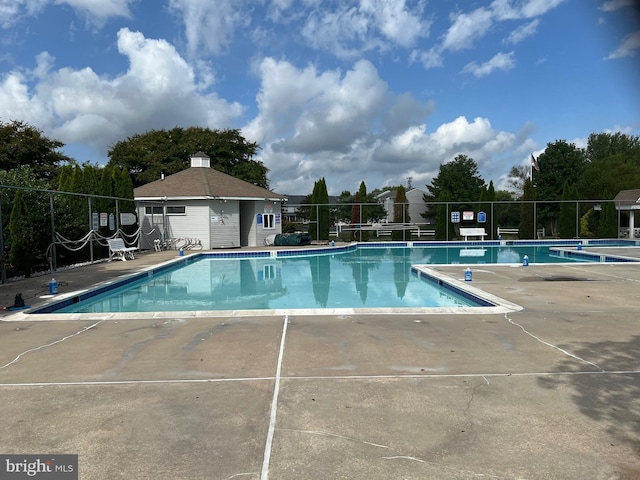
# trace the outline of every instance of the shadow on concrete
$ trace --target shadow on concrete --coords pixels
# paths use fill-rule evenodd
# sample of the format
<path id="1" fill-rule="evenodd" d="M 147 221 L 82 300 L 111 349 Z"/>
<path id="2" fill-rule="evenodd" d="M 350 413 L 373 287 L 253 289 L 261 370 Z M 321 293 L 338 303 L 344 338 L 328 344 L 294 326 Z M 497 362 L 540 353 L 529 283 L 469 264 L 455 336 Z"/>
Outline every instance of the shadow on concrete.
<path id="1" fill-rule="evenodd" d="M 594 373 L 542 377 L 538 381 L 543 388 L 555 389 L 562 385 L 573 388 L 572 398 L 583 414 L 594 420 L 602 423 L 610 434 L 621 442 L 631 445 L 640 456 L 640 336 L 634 336 L 630 342 L 620 342 L 608 341 L 580 344 L 562 347 L 575 355 L 598 365 L 603 371 L 593 368 Z M 558 365 L 557 372 L 576 372 L 576 360 L 567 356 L 566 359 Z"/>

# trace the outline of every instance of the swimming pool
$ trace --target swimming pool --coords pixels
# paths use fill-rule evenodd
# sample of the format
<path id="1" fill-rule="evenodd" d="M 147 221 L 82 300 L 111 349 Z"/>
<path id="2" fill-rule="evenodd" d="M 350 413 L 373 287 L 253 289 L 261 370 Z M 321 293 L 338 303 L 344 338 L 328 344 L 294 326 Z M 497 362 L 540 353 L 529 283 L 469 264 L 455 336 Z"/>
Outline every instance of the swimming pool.
<path id="1" fill-rule="evenodd" d="M 387 243 L 381 244 L 368 243 L 334 248 L 208 253 L 182 258 L 118 282 L 75 294 L 29 313 L 81 313 L 212 311 L 257 311 L 327 309 L 403 309 L 489 307 L 497 304 L 478 293 L 469 294 L 470 285 L 440 279 L 415 265 L 444 264 L 521 263 L 526 254 L 530 263 L 546 263 L 590 261 L 582 256 L 570 258 L 550 253 L 550 245 L 567 245 L 567 242 L 468 242 L 433 246 L 433 242 Z M 465 273 L 461 267 L 460 278 Z"/>

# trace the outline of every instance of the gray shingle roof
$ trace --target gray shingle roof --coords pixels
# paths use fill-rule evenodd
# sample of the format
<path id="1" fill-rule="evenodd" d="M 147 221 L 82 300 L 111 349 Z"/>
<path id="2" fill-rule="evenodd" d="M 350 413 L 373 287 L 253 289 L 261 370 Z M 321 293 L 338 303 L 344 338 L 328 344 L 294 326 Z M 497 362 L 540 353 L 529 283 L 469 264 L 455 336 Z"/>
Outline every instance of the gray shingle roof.
<path id="1" fill-rule="evenodd" d="M 619 205 L 627 205 L 627 206 L 631 205 L 640 204 L 640 189 L 635 189 L 631 190 L 624 190 L 619 192 L 613 200 Z"/>
<path id="2" fill-rule="evenodd" d="M 271 191 L 236 178 L 211 168 L 201 167 L 191 167 L 166 177 L 162 180 L 157 180 L 134 189 L 134 198 L 139 198 L 206 197 L 225 198 L 270 199 L 285 199 L 285 197 Z"/>

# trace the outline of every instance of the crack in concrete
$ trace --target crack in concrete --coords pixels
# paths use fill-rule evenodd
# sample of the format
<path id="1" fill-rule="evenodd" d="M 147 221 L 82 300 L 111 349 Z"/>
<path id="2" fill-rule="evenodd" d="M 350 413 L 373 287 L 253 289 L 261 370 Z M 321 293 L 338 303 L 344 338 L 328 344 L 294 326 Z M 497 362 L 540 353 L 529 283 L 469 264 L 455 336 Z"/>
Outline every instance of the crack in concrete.
<path id="1" fill-rule="evenodd" d="M 460 473 L 476 477 L 497 479 L 499 480 L 505 480 L 511 477 L 504 477 L 488 474 L 476 473 L 471 471 L 459 469 L 413 456 L 404 455 L 399 451 L 392 447 L 356 438 L 324 431 L 292 429 L 280 429 L 279 427 L 278 431 L 300 433 L 315 435 L 341 439 L 353 442 L 356 442 L 375 447 L 390 450 L 398 455 L 380 457 L 385 460 L 407 460 L 445 469 L 458 474 Z"/>
<path id="2" fill-rule="evenodd" d="M 57 344 L 61 343 L 70 338 L 74 337 L 83 333 L 93 328 L 105 320 L 101 320 L 90 325 L 79 331 L 73 334 L 63 337 L 63 338 L 50 343 L 39 346 L 35 348 L 29 349 L 23 352 L 18 355 L 10 362 L 4 365 L 0 366 L 0 370 L 4 369 L 16 363 L 24 356 L 30 353 L 53 346 Z"/>
<path id="3" fill-rule="evenodd" d="M 601 372 L 606 372 L 606 370 L 601 367 L 597 364 L 580 357 L 558 346 L 545 341 L 528 331 L 521 325 L 509 318 L 508 314 L 505 314 L 505 319 L 511 324 L 518 327 L 526 334 L 543 344 L 556 350 L 557 350 L 565 355 L 575 359 L 579 361 L 592 366 L 596 368 Z"/>

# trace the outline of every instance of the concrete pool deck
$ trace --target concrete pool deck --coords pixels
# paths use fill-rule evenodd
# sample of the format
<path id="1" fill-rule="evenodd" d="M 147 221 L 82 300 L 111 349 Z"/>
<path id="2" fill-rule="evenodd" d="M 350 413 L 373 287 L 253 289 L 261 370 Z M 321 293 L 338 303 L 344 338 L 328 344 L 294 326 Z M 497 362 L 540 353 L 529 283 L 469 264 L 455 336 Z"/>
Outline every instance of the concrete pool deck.
<path id="1" fill-rule="evenodd" d="M 80 479 L 433 479 L 495 478 L 500 479 L 640 479 L 640 264 L 574 264 L 546 265 L 473 265 L 473 286 L 524 307 L 521 311 L 499 314 L 461 315 L 420 314 L 235 317 L 223 314 L 211 317 L 116 320 L 7 321 L 9 312 L 2 312 L 0 327 L 0 396 L 2 400 L 0 454 L 78 453 Z M 176 251 L 140 254 L 134 261 L 97 264 L 55 273 L 62 292 L 75 290 L 175 258 Z M 0 301 L 9 306 L 18 292 L 34 306 L 46 292 L 49 276 L 0 285 Z M 454 278 L 463 279 L 463 265 L 430 267 Z M 624 255 L 640 257 L 640 249 L 624 248 Z"/>

